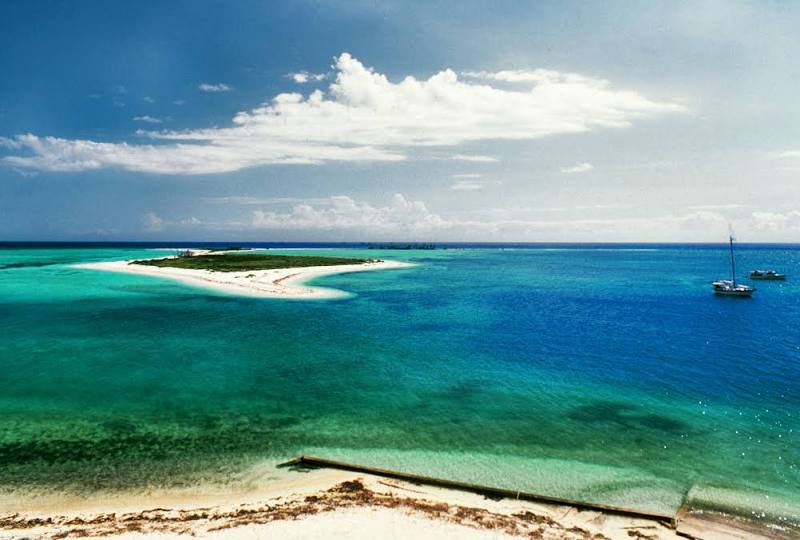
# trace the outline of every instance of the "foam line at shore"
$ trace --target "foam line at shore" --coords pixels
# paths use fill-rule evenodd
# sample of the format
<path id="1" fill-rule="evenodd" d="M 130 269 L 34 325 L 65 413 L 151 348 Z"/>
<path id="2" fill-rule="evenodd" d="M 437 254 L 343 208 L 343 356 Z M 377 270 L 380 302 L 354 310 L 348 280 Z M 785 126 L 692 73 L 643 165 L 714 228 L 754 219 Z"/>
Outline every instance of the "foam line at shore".
<path id="1" fill-rule="evenodd" d="M 305 285 L 309 280 L 328 275 L 365 271 L 395 269 L 411 267 L 413 264 L 397 261 L 381 261 L 359 264 L 305 267 L 235 272 L 217 272 L 205 270 L 160 267 L 132 264 L 133 260 L 101 262 L 75 265 L 75 268 L 116 272 L 170 279 L 192 286 L 240 296 L 267 298 L 302 299 L 329 299 L 347 296 L 345 291 Z"/>

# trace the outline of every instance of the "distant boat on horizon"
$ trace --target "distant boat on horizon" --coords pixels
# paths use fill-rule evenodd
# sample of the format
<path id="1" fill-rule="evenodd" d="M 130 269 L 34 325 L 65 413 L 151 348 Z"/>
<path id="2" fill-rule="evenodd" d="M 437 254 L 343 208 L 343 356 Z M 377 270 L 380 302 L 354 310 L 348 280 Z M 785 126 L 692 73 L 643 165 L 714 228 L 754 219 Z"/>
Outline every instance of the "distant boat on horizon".
<path id="1" fill-rule="evenodd" d="M 778 272 L 774 270 L 754 270 L 749 273 L 750 279 L 757 280 L 786 280 L 786 275 Z"/>
<path id="2" fill-rule="evenodd" d="M 729 235 L 730 254 L 731 280 L 717 280 L 712 283 L 715 295 L 741 297 L 751 297 L 755 289 L 747 285 L 737 284 L 735 277 L 735 266 L 733 246 L 733 234 Z"/>

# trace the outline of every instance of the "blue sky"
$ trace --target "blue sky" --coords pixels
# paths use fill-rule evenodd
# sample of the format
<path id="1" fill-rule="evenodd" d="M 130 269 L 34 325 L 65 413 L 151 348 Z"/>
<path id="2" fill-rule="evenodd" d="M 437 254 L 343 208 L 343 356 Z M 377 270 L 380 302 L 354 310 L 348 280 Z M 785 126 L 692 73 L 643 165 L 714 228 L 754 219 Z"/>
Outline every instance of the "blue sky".
<path id="1" fill-rule="evenodd" d="M 800 84 L 800 4 L 785 2 L 492 2 L 122 2 L 13 1 L 0 3 L 0 240 L 302 240 L 603 241 L 724 241 L 729 221 L 744 241 L 797 241 L 800 231 L 800 103 L 795 97 Z"/>

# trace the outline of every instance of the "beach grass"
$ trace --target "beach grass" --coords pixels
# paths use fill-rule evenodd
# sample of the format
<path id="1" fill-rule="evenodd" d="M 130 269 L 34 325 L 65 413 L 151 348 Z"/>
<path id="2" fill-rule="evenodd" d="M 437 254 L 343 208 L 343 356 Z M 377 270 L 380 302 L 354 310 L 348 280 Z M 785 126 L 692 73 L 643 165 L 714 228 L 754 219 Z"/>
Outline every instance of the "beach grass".
<path id="1" fill-rule="evenodd" d="M 375 261 L 371 259 L 317 256 L 298 256 L 255 254 L 216 254 L 212 255 L 199 255 L 173 258 L 151 259 L 134 261 L 130 264 L 188 269 L 205 270 L 224 272 L 237 272 L 306 267 L 362 264 Z"/>

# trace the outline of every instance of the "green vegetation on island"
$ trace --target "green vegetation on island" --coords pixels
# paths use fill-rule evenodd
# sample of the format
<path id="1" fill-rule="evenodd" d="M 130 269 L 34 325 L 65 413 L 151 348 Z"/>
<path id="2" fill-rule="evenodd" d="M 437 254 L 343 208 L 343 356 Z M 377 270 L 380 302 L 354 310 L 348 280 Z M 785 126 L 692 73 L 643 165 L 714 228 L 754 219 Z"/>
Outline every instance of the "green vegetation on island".
<path id="1" fill-rule="evenodd" d="M 228 272 L 238 272 L 290 268 L 360 264 L 377 261 L 373 259 L 368 259 L 316 256 L 298 256 L 255 254 L 243 254 L 234 253 L 227 254 L 179 256 L 175 258 L 154 259 L 133 261 L 130 264 L 135 264 L 160 267 L 167 267 Z"/>
<path id="2" fill-rule="evenodd" d="M 385 244 L 369 244 L 367 249 L 392 250 L 433 250 L 437 249 L 435 244 L 425 243 L 414 243 L 406 244 L 389 243 Z"/>
<path id="3" fill-rule="evenodd" d="M 254 249 L 252 248 L 237 246 L 226 246 L 228 247 L 223 247 L 205 248 L 206 251 L 211 252 L 216 252 L 237 251 L 248 251 Z"/>

